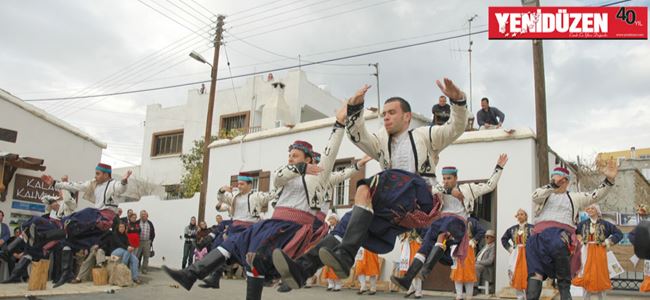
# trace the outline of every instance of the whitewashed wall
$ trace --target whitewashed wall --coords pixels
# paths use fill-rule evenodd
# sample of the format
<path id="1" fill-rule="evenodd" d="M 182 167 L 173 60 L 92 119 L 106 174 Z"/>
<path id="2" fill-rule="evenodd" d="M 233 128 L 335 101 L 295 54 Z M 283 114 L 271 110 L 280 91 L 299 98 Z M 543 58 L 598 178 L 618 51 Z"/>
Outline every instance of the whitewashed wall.
<path id="1" fill-rule="evenodd" d="M 90 179 L 94 177 L 94 169 L 101 157 L 102 148 L 96 143 L 73 133 L 41 118 L 7 101 L 0 99 L 0 127 L 18 131 L 16 143 L 0 141 L 0 152 L 6 152 L 18 154 L 22 157 L 31 157 L 44 159 L 44 164 L 47 168 L 44 172 L 58 178 L 64 175 L 69 175 L 70 180 L 79 181 Z M 9 222 L 11 212 L 26 214 L 39 214 L 33 211 L 17 210 L 12 210 L 11 206 L 14 189 L 14 179 L 8 185 L 7 201 L 0 203 L 0 210 L 5 211 L 5 221 Z M 40 177 L 43 173 L 24 169 L 19 169 L 16 174 Z M 80 207 L 86 207 L 92 205 L 86 201 L 80 200 Z"/>

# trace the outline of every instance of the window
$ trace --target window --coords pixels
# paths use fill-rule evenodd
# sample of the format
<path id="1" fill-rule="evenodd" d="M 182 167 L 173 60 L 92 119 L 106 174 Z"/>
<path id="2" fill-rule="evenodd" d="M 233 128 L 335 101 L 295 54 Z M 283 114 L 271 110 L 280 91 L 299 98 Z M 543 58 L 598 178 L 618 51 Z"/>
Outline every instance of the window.
<path id="1" fill-rule="evenodd" d="M 244 133 L 248 132 L 249 127 L 250 111 L 231 114 L 220 116 L 220 123 L 219 138 L 231 138 Z"/>
<path id="2" fill-rule="evenodd" d="M 183 129 L 173 131 L 154 133 L 153 136 L 151 155 L 152 157 L 165 155 L 178 154 L 182 153 L 183 135 Z"/>
<path id="3" fill-rule="evenodd" d="M 327 192 L 325 200 L 331 200 L 333 205 L 336 207 L 349 207 L 354 204 L 354 196 L 356 192 L 357 182 L 365 177 L 365 167 L 362 167 L 358 172 L 348 179 L 334 186 L 333 190 Z M 333 167 L 333 172 L 341 171 L 358 161 L 353 158 L 338 159 Z"/>

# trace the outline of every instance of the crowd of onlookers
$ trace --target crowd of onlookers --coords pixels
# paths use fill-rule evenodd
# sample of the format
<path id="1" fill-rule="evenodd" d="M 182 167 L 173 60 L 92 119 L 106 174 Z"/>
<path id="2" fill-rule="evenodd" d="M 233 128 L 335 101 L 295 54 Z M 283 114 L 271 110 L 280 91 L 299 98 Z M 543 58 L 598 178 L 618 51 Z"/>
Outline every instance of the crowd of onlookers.
<path id="1" fill-rule="evenodd" d="M 122 263 L 130 269 L 132 281 L 137 284 L 141 283 L 140 274 L 147 274 L 149 258 L 153 255 L 153 242 L 155 238 L 155 228 L 146 210 L 139 211 L 139 215 L 129 209 L 126 216 L 122 217 L 122 209 L 120 208 L 111 229 L 103 233 L 99 243 L 88 248 L 78 251 L 74 257 L 76 264 L 76 278 L 70 283 L 78 283 L 92 280 L 92 268 L 105 266 L 110 261 L 117 263 Z M 0 250 L 0 281 L 6 280 L 14 267 L 26 253 L 24 246 L 19 246 L 9 253 Z M 4 248 L 14 240 L 21 237 L 21 226 L 16 227 L 13 231 L 13 235 L 9 236 L 10 229 L 7 224 L 3 223 L 4 213 L 0 210 L 0 247 Z M 49 274 L 49 278 L 56 282 L 61 274 L 59 258 L 56 250 L 49 255 L 51 261 Z M 29 277 L 28 272 L 24 271 L 18 281 L 27 281 Z"/>

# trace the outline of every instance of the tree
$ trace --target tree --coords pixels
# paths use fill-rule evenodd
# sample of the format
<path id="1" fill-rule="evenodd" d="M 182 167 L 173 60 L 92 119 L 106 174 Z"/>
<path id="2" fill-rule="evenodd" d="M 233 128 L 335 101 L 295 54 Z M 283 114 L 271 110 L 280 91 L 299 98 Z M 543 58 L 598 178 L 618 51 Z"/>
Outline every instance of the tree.
<path id="1" fill-rule="evenodd" d="M 181 159 L 184 172 L 181 181 L 181 195 L 186 198 L 190 198 L 201 189 L 201 181 L 203 157 L 203 153 L 204 139 L 193 141 L 193 148 L 186 154 L 182 154 Z M 212 141 L 216 140 L 217 136 L 213 136 Z"/>

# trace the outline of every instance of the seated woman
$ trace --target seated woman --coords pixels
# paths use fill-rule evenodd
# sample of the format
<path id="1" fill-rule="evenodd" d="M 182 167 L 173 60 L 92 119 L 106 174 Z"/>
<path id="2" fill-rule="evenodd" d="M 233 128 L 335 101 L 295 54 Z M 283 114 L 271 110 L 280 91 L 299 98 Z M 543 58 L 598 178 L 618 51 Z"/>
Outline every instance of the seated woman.
<path id="1" fill-rule="evenodd" d="M 118 232 L 113 234 L 112 242 L 114 246 L 114 249 L 111 254 L 111 257 L 119 257 L 124 264 L 128 266 L 131 271 L 132 277 L 133 282 L 137 284 L 141 284 L 141 280 L 139 278 L 139 273 L 138 269 L 139 265 L 138 259 L 136 257 L 133 253 L 135 247 L 129 243 L 129 239 L 126 232 L 126 224 L 119 224 Z"/>

